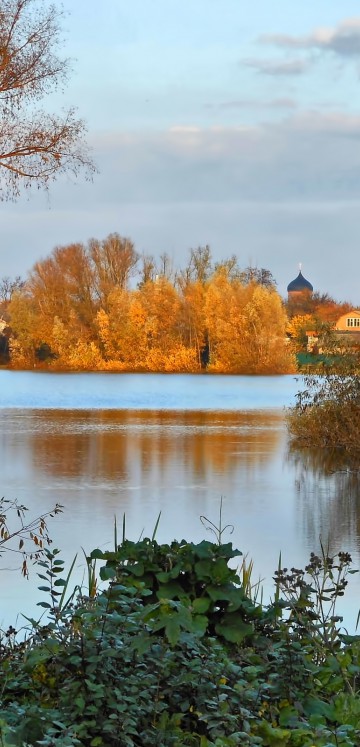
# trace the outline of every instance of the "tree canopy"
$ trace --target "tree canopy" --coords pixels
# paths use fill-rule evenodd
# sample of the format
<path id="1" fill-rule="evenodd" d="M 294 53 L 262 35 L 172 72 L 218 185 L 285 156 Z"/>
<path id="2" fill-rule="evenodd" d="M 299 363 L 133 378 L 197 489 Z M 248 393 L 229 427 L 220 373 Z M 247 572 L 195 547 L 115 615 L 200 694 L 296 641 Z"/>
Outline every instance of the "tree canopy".
<path id="1" fill-rule="evenodd" d="M 198 371 L 204 368 L 219 373 L 287 373 L 295 369 L 295 361 L 286 339 L 286 316 L 282 302 L 274 284 L 264 284 L 239 267 L 235 257 L 213 265 L 209 246 L 190 249 L 188 262 L 184 269 L 173 272 L 168 256 L 162 255 L 157 264 L 153 258 L 143 257 L 143 268 L 138 267 L 140 258 L 131 240 L 114 233 L 101 240 L 92 238 L 85 244 L 76 243 L 54 249 L 49 256 L 35 264 L 24 285 L 14 290 L 6 303 L 7 335 L 11 366 L 22 368 L 39 364 L 74 369 L 172 371 Z M 136 288 L 133 281 L 135 275 L 141 278 Z"/>

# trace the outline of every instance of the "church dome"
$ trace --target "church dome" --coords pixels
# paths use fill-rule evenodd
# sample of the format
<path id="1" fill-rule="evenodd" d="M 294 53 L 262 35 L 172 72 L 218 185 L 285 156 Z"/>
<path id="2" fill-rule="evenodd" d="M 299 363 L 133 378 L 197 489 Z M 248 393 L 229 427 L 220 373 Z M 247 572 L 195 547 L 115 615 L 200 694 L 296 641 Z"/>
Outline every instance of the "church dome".
<path id="1" fill-rule="evenodd" d="M 301 270 L 300 270 L 299 274 L 294 280 L 290 282 L 287 288 L 288 293 L 295 292 L 313 292 L 313 287 L 311 283 L 303 277 Z"/>

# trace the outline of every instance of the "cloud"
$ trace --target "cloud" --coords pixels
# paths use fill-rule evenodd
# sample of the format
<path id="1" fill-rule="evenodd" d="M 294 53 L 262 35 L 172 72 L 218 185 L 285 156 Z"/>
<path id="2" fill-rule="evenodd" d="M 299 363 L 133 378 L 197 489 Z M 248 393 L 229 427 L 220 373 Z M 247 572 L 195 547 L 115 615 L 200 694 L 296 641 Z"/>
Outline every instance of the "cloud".
<path id="1" fill-rule="evenodd" d="M 353 269 L 357 264 L 360 193 L 360 117 L 337 112 L 295 111 L 278 122 L 267 122 L 251 127 L 218 127 L 204 128 L 175 122 L 173 127 L 163 131 L 112 132 L 93 135 L 92 142 L 100 171 L 93 184 L 81 183 L 69 186 L 65 179 L 59 181 L 51 192 L 51 210 L 44 202 L 44 196 L 37 193 L 29 200 L 4 207 L 2 225 L 3 260 L 2 275 L 23 273 L 36 259 L 47 254 L 55 245 L 87 240 L 91 236 L 104 237 L 113 230 L 133 238 L 139 251 L 156 254 L 166 251 L 174 255 L 176 265 L 181 264 L 189 246 L 210 243 L 217 258 L 236 253 L 244 266 L 251 260 L 259 266 L 269 267 L 283 289 L 295 275 L 298 261 L 303 261 L 307 276 L 316 287 L 337 297 L 359 299 L 358 278 Z M 343 261 L 344 250 L 348 261 Z"/>
<path id="2" fill-rule="evenodd" d="M 204 108 L 211 109 L 227 110 L 230 109 L 250 109 L 255 110 L 278 109 L 297 109 L 297 103 L 294 99 L 283 97 L 284 98 L 279 98 L 267 100 L 244 99 L 225 101 L 216 105 L 212 104 L 206 104 Z"/>
<path id="3" fill-rule="evenodd" d="M 182 125 L 175 125 L 169 128 L 169 133 L 183 134 L 188 135 L 192 135 L 197 134 L 201 132 L 200 128 L 196 126 Z"/>
<path id="4" fill-rule="evenodd" d="M 260 124 L 250 126 L 201 128 L 197 125 L 176 123 L 168 130 L 101 133 L 91 138 L 95 157 L 101 171 L 92 184 L 69 185 L 65 179 L 59 181 L 52 190 L 51 201 L 61 211 L 87 211 L 93 215 L 110 210 L 118 210 L 119 216 L 132 205 L 164 205 L 186 203 L 222 204 L 245 201 L 260 204 L 276 202 L 293 203 L 331 202 L 360 200 L 360 116 L 348 115 L 337 111 L 327 112 L 294 110 L 279 121 L 265 120 Z M 36 195 L 21 208 L 24 213 L 33 211 Z"/>
<path id="5" fill-rule="evenodd" d="M 315 111 L 300 112 L 297 116 L 288 121 L 289 130 L 296 131 L 305 135 L 310 133 L 314 136 L 321 135 L 332 139 L 339 138 L 346 139 L 350 146 L 351 140 L 360 138 L 360 115 L 348 115 L 337 111 L 322 113 Z"/>
<path id="6" fill-rule="evenodd" d="M 274 76 L 297 76 L 305 73 L 309 67 L 310 63 L 309 60 L 285 60 L 277 61 L 252 58 L 248 58 L 241 61 L 244 64 L 255 69 L 259 73 Z"/>
<path id="7" fill-rule="evenodd" d="M 289 49 L 313 49 L 323 51 L 329 51 L 341 57 L 356 57 L 360 56 L 360 17 L 350 19 L 346 19 L 333 28 L 317 28 L 312 34 L 304 36 L 294 36 L 282 34 L 278 34 L 264 35 L 259 38 L 262 43 L 271 44 L 278 47 Z"/>
<path id="8" fill-rule="evenodd" d="M 95 155 L 101 171 L 92 188 L 98 205 L 116 204 L 120 207 L 130 203 L 176 203 L 184 201 L 225 202 L 233 200 L 246 200 L 260 202 L 277 200 L 281 201 L 344 200 L 360 198 L 360 149 L 356 146 L 360 137 L 360 117 L 339 112 L 295 111 L 276 123 L 270 120 L 251 126 L 201 128 L 197 126 L 176 125 L 165 131 L 159 132 L 115 133 L 109 138 L 94 139 Z"/>

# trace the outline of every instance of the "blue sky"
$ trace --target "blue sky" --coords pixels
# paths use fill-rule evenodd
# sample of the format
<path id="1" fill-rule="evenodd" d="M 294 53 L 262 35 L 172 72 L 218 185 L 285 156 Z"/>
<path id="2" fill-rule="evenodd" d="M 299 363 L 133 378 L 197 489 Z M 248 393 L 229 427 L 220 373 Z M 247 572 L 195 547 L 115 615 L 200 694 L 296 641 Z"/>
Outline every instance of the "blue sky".
<path id="1" fill-rule="evenodd" d="M 358 1 L 305 0 L 295 5 L 286 0 L 107 0 L 64 0 L 64 55 L 73 58 L 73 74 L 64 94 L 54 94 L 46 105 L 55 109 L 75 103 L 88 128 L 88 137 L 99 172 L 91 184 L 63 179 L 51 188 L 49 197 L 35 192 L 20 199 L 17 204 L 1 203 L 2 243 L 0 254 L 0 275 L 25 275 L 35 261 L 47 255 L 56 246 L 105 236 L 113 230 L 132 239 L 140 253 L 170 254 L 174 267 L 185 265 L 189 248 L 208 243 L 216 260 L 237 253 L 241 267 L 250 264 L 271 269 L 281 294 L 285 296 L 287 283 L 297 275 L 299 262 L 316 289 L 360 306 L 359 260 L 360 160 L 360 8 Z"/>

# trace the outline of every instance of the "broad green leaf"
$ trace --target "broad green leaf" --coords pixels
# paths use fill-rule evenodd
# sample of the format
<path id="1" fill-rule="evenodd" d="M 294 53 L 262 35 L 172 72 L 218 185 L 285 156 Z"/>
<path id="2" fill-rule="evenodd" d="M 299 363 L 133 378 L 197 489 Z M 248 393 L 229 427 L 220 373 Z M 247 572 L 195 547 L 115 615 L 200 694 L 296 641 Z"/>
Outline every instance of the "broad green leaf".
<path id="1" fill-rule="evenodd" d="M 110 580 L 116 576 L 116 570 L 113 566 L 109 565 L 105 565 L 100 568 L 100 572 L 99 573 L 101 580 L 105 581 Z"/>
<path id="2" fill-rule="evenodd" d="M 205 635 L 209 623 L 208 618 L 204 615 L 195 615 L 192 620 L 192 630 L 195 634 L 196 635 L 201 636 Z"/>
<path id="3" fill-rule="evenodd" d="M 197 613 L 201 614 L 207 612 L 210 606 L 210 602 L 209 598 L 205 597 L 200 597 L 202 598 L 197 598 L 193 600 L 192 605 L 192 607 L 195 613 Z"/>
<path id="4" fill-rule="evenodd" d="M 175 645 L 178 642 L 180 634 L 180 626 L 176 616 L 170 616 L 167 621 L 165 625 L 165 633 L 171 645 Z"/>
<path id="5" fill-rule="evenodd" d="M 144 575 L 144 564 L 140 562 L 139 563 L 129 564 L 127 566 L 127 571 L 133 574 L 134 576 L 139 577 Z"/>
<path id="6" fill-rule="evenodd" d="M 167 583 L 161 583 L 156 595 L 160 599 L 174 599 L 175 597 L 180 598 L 185 596 L 186 594 L 182 586 L 176 581 L 171 582 Z"/>
<path id="7" fill-rule="evenodd" d="M 222 621 L 215 626 L 215 629 L 218 634 L 222 636 L 228 641 L 234 643 L 240 643 L 248 636 L 252 635 L 253 631 L 253 626 L 245 622 L 240 615 L 235 613 L 230 615 L 225 615 Z"/>
<path id="8" fill-rule="evenodd" d="M 334 715 L 334 706 L 332 706 L 328 703 L 318 698 L 308 697 L 304 700 L 303 705 L 304 711 L 309 717 L 314 716 L 321 716 L 331 720 Z"/>
<path id="9" fill-rule="evenodd" d="M 89 556 L 91 560 L 94 559 L 104 559 L 104 552 L 97 548 L 92 551 Z"/>

